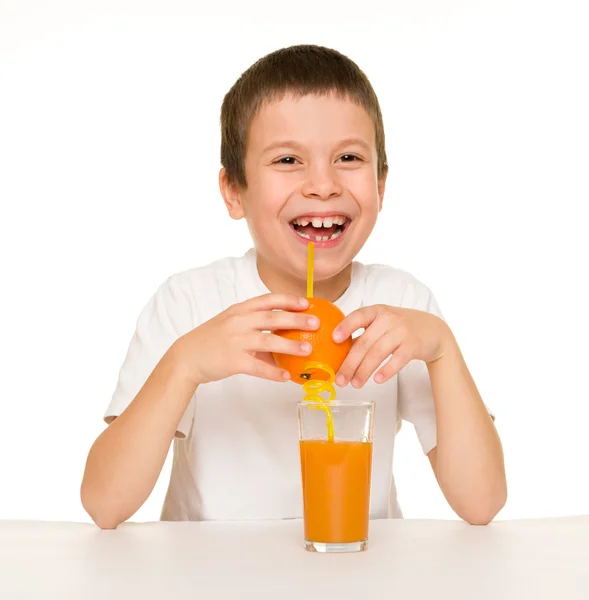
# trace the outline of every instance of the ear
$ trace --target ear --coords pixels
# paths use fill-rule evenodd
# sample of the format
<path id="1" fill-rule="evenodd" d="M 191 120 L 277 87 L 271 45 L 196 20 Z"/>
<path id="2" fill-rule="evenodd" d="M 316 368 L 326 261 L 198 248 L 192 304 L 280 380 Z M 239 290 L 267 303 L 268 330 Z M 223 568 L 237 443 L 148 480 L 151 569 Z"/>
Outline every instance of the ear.
<path id="1" fill-rule="evenodd" d="M 219 187 L 229 214 L 231 218 L 238 220 L 244 218 L 244 212 L 241 194 L 241 189 L 238 184 L 229 180 L 226 169 L 222 168 L 219 174 Z"/>
<path id="2" fill-rule="evenodd" d="M 379 180 L 378 183 L 379 206 L 379 213 L 382 209 L 383 204 L 386 182 L 387 177 L 388 173 L 388 169 Z"/>

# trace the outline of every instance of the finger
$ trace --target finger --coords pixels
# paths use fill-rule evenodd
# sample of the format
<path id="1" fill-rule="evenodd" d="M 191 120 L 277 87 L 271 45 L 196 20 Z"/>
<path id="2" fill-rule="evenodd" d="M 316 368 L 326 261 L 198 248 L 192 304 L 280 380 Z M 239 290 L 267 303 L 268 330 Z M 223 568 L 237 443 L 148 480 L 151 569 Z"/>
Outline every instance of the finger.
<path id="1" fill-rule="evenodd" d="M 246 300 L 238 305 L 243 311 L 249 311 L 289 310 L 298 311 L 307 309 L 309 306 L 309 301 L 305 298 L 289 294 L 268 293 Z"/>
<path id="2" fill-rule="evenodd" d="M 385 333 L 375 322 L 367 328 L 363 334 L 356 338 L 348 354 L 342 364 L 336 376 L 336 384 L 342 387 L 346 385 L 352 378 L 358 367 L 372 347 Z"/>
<path id="3" fill-rule="evenodd" d="M 260 360 L 267 363 L 267 364 L 274 365 L 275 367 L 276 363 L 274 357 L 271 352 L 259 351 L 255 351 L 257 352 L 253 352 L 253 355 Z"/>
<path id="4" fill-rule="evenodd" d="M 272 365 L 260 359 L 250 355 L 249 358 L 245 359 L 241 369 L 238 369 L 240 373 L 268 380 L 279 382 L 284 382 L 290 380 L 290 374 L 286 371 L 274 365 Z"/>
<path id="5" fill-rule="evenodd" d="M 272 331 L 293 329 L 298 330 L 316 330 L 320 323 L 318 318 L 313 315 L 290 312 L 283 310 L 274 310 L 272 311 L 258 311 L 248 315 L 248 324 L 254 329 L 266 331 Z"/>
<path id="6" fill-rule="evenodd" d="M 353 375 L 351 380 L 353 387 L 360 388 L 364 386 L 371 374 L 375 372 L 384 361 L 399 348 L 402 339 L 397 332 L 389 332 L 384 335 L 371 347 Z"/>
<path id="7" fill-rule="evenodd" d="M 381 367 L 375 375 L 374 381 L 379 384 L 384 383 L 400 372 L 412 359 L 411 354 L 401 344 L 393 353 L 391 357 L 382 368 Z"/>
<path id="8" fill-rule="evenodd" d="M 305 356 L 311 354 L 312 348 L 311 343 L 287 339 L 272 333 L 264 332 L 257 332 L 252 334 L 246 343 L 246 350 L 250 352 L 266 352 L 280 354 L 288 354 L 296 356 Z"/>
<path id="9" fill-rule="evenodd" d="M 334 330 L 332 336 L 334 341 L 339 343 L 345 340 L 353 334 L 357 329 L 366 328 L 376 319 L 378 309 L 377 306 L 370 306 L 358 309 L 345 317 Z"/>

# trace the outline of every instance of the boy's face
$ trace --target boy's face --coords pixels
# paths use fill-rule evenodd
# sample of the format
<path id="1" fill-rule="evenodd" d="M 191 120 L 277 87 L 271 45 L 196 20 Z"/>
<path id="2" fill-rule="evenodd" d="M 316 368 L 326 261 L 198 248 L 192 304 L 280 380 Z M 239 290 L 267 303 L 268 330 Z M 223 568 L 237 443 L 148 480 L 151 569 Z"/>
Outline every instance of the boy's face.
<path id="1" fill-rule="evenodd" d="M 282 100 L 264 104 L 250 125 L 245 165 L 247 188 L 223 185 L 226 203 L 232 218 L 246 218 L 259 258 L 264 264 L 264 268 L 282 276 L 304 281 L 306 277 L 308 241 L 315 242 L 315 281 L 327 280 L 349 266 L 370 235 L 382 205 L 385 180 L 378 181 L 374 124 L 366 111 L 351 101 L 334 96 L 307 95 L 300 98 L 286 94 Z"/>

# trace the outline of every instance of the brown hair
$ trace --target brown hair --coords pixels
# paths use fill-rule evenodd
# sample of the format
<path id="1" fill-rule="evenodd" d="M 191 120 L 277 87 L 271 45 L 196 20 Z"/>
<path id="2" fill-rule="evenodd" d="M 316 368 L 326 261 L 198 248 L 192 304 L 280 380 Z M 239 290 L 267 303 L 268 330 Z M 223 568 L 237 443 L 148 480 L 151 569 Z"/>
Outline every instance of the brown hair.
<path id="1" fill-rule="evenodd" d="M 374 90 L 367 77 L 352 60 L 335 50 L 315 45 L 298 45 L 277 50 L 258 60 L 241 75 L 223 99 L 221 111 L 221 164 L 226 170 L 229 181 L 247 187 L 245 174 L 245 157 L 250 123 L 264 102 L 278 100 L 287 92 L 299 95 L 336 93 L 355 102 L 366 110 L 374 122 L 376 146 L 378 159 L 378 178 L 384 176 L 388 169 L 385 148 L 384 128 L 380 106 Z"/>

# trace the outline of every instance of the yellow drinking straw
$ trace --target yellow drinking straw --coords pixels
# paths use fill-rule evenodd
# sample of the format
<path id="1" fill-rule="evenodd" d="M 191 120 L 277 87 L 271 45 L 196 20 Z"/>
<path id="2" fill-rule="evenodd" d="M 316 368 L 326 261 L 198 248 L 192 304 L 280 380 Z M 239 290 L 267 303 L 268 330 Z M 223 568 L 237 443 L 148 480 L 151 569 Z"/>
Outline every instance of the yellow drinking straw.
<path id="1" fill-rule="evenodd" d="M 314 257 L 314 243 L 309 241 L 308 246 L 308 250 L 307 273 L 307 298 L 309 299 L 313 298 L 313 279 Z"/>
<path id="2" fill-rule="evenodd" d="M 305 364 L 305 371 L 311 371 L 315 368 L 326 372 L 329 378 L 327 381 L 315 379 L 308 379 L 303 385 L 303 389 L 305 393 L 304 401 L 327 403 L 334 399 L 336 395 L 333 385 L 335 378 L 335 374 L 333 370 L 330 366 L 320 362 L 313 361 Z M 307 277 L 307 299 L 313 299 L 314 261 L 314 243 L 309 241 L 308 246 Z M 334 435 L 333 420 L 331 410 L 328 404 L 323 404 L 314 408 L 325 410 L 327 420 L 327 425 L 328 441 L 334 441 Z M 326 399 L 319 395 L 323 392 L 329 392 L 330 396 Z"/>

